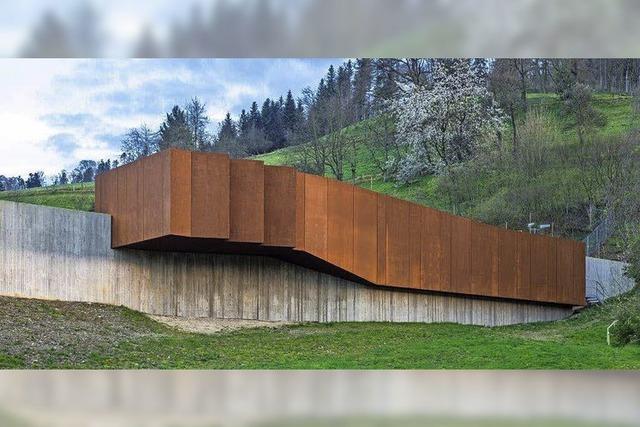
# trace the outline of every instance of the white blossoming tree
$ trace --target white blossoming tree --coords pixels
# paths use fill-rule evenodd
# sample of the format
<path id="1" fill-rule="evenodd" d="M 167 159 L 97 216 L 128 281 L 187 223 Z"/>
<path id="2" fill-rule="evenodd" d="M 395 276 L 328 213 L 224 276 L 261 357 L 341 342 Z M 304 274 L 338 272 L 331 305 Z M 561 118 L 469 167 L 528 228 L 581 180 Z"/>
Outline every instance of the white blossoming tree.
<path id="1" fill-rule="evenodd" d="M 394 102 L 392 108 L 397 120 L 396 130 L 398 141 L 407 146 L 409 154 L 402 160 L 398 174 L 398 180 L 405 182 L 425 173 L 435 173 L 472 157 L 482 142 L 495 137 L 504 120 L 502 113 L 497 106 L 481 77 L 472 69 L 470 61 L 462 59 L 438 60 L 433 68 L 433 81 L 430 87 L 404 86 L 404 95 Z"/>

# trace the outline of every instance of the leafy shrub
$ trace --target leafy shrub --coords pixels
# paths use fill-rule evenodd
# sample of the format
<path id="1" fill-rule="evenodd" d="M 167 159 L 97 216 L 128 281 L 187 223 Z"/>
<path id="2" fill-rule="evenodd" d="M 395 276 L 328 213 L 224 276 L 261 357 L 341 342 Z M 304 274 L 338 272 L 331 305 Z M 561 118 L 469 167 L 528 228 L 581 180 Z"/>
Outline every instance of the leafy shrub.
<path id="1" fill-rule="evenodd" d="M 614 312 L 615 316 L 618 321 L 611 330 L 614 345 L 620 346 L 635 343 L 640 343 L 640 293 L 637 289 L 620 298 Z"/>

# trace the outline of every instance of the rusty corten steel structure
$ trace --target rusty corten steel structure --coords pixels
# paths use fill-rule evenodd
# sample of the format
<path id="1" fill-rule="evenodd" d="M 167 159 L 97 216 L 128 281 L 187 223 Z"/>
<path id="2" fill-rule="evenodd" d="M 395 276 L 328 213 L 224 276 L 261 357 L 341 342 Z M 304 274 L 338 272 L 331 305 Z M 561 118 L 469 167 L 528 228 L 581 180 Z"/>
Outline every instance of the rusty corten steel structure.
<path id="1" fill-rule="evenodd" d="M 103 173 L 96 178 L 96 211 L 112 215 L 112 247 L 172 251 L 260 254 L 272 256 L 371 285 L 568 305 L 585 305 L 585 251 L 581 242 L 503 229 L 374 192 L 335 180 L 303 173 L 289 167 L 269 166 L 255 160 L 234 160 L 223 154 L 202 153 L 171 149 Z"/>

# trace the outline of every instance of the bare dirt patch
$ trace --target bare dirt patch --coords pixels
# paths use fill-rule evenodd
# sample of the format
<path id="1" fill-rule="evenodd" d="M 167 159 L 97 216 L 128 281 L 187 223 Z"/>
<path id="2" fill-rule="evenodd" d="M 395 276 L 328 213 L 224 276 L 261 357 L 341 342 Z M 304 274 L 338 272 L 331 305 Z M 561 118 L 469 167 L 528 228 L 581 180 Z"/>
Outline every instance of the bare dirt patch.
<path id="1" fill-rule="evenodd" d="M 98 304 L 52 301 L 4 297 L 0 297 L 0 354 L 18 357 L 24 362 L 25 367 L 42 367 L 81 363 L 90 357 L 92 353 L 109 351 L 121 342 L 144 337 L 161 336 L 163 328 L 141 315 L 125 308 Z"/>
<path id="2" fill-rule="evenodd" d="M 192 318 L 166 316 L 149 315 L 150 318 L 155 321 L 184 332 L 198 333 L 203 334 L 213 334 L 233 331 L 241 329 L 252 328 L 279 328 L 285 326 L 297 324 L 294 322 L 278 322 L 251 320 L 235 319 Z"/>

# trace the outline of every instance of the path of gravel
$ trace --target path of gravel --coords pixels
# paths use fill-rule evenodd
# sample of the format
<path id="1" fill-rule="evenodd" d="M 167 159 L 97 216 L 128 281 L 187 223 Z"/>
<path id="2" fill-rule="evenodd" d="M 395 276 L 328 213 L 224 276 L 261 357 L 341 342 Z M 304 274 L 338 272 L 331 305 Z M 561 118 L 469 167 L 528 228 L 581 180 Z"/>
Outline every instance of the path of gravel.
<path id="1" fill-rule="evenodd" d="M 165 336 L 172 333 L 162 325 L 181 331 L 206 334 L 223 333 L 240 329 L 261 327 L 276 328 L 292 324 L 291 322 L 277 322 L 200 318 L 182 318 L 166 316 L 148 316 L 125 308 L 99 304 L 53 301 L 6 297 L 0 296 L 0 355 L 17 357 L 23 360 L 26 367 L 38 367 L 74 365 L 89 359 L 92 353 L 105 354 L 124 341 L 134 341 L 141 338 L 149 338 Z"/>
<path id="2" fill-rule="evenodd" d="M 149 317 L 154 320 L 168 326 L 182 331 L 206 334 L 210 334 L 233 331 L 238 329 L 264 327 L 271 328 L 278 328 L 283 326 L 295 324 L 294 322 L 273 322 L 252 320 L 232 319 L 193 318 L 188 318 L 168 316 L 156 316 L 150 315 Z"/>

